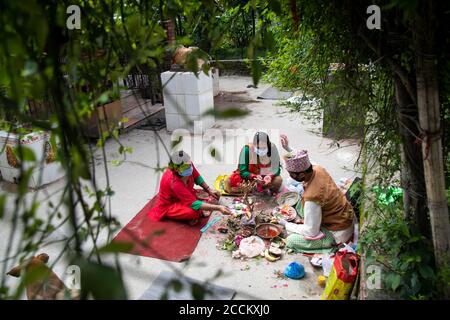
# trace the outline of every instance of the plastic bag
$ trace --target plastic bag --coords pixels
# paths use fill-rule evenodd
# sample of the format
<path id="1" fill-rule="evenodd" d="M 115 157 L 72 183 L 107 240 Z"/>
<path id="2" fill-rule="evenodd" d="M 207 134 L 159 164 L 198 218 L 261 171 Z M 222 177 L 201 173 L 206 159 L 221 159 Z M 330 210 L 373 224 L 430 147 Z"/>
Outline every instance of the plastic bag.
<path id="1" fill-rule="evenodd" d="M 321 298 L 323 300 L 348 300 L 358 273 L 358 268 L 359 258 L 357 254 L 343 250 L 337 252 L 334 260 L 333 267 L 330 274 L 325 288 Z"/>
<path id="2" fill-rule="evenodd" d="M 327 277 L 329 277 L 331 270 L 333 266 L 334 258 L 334 254 L 324 254 L 322 258 L 322 263 L 323 275 Z"/>
<path id="3" fill-rule="evenodd" d="M 255 236 L 250 236 L 250 237 L 242 239 L 239 246 L 239 251 L 241 255 L 248 258 L 252 258 L 257 256 L 261 254 L 265 249 L 265 245 L 264 241 L 260 238 Z"/>

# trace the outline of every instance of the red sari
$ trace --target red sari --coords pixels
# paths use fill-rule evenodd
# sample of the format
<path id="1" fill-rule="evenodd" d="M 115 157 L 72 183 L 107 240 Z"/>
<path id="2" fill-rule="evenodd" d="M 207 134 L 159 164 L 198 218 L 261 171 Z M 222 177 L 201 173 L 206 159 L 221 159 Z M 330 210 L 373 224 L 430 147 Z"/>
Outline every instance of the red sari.
<path id="1" fill-rule="evenodd" d="M 157 196 L 157 201 L 155 206 L 148 212 L 147 216 L 151 219 L 155 221 L 161 220 L 165 217 L 177 220 L 194 220 L 199 218 L 201 214 L 201 210 L 195 210 L 191 207 L 194 202 L 198 201 L 194 187 L 195 181 L 201 176 L 193 164 L 193 173 L 188 179 L 186 185 L 174 171 L 170 169 L 166 169 L 161 179 L 159 192 Z"/>

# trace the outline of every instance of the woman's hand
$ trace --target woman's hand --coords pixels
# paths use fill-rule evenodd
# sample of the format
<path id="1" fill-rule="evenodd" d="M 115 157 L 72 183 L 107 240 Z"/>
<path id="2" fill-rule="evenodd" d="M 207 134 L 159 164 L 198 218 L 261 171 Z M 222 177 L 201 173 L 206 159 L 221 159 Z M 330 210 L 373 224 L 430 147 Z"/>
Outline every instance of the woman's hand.
<path id="1" fill-rule="evenodd" d="M 221 196 L 221 193 L 217 190 L 209 188 L 208 187 L 208 191 L 207 192 L 213 197 L 217 200 L 219 200 Z"/>
<path id="2" fill-rule="evenodd" d="M 221 205 L 219 206 L 218 206 L 217 210 L 221 212 L 221 213 L 225 215 L 229 215 L 233 213 L 225 206 Z"/>
<path id="3" fill-rule="evenodd" d="M 262 183 L 264 182 L 264 180 L 262 176 L 261 175 L 257 175 L 255 179 L 259 182 Z"/>
<path id="4" fill-rule="evenodd" d="M 272 180 L 272 176 L 265 176 L 264 179 L 264 185 L 267 186 L 271 184 Z"/>
<path id="5" fill-rule="evenodd" d="M 286 135 L 282 134 L 283 135 L 280 135 L 281 144 L 284 149 L 289 152 L 293 151 L 292 150 L 289 146 L 289 141 Z"/>

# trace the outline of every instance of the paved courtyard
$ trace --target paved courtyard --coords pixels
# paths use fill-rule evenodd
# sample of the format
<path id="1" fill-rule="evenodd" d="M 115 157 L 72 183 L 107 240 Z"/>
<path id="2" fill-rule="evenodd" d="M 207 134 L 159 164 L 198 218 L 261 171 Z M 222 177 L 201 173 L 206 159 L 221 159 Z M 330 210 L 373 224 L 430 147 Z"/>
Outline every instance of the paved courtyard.
<path id="1" fill-rule="evenodd" d="M 236 96 L 236 100 L 219 98 L 217 108 L 225 108 L 232 105 L 248 108 L 249 114 L 241 118 L 217 120 L 213 130 L 204 136 L 200 135 L 193 139 L 183 139 L 181 146 L 192 153 L 198 170 L 211 187 L 218 175 L 231 173 L 237 167 L 237 157 L 242 146 L 238 142 L 247 134 L 250 138 L 255 131 L 261 129 L 273 132 L 274 136 L 283 132 L 290 138 L 291 147 L 307 149 L 314 164 L 318 163 L 325 167 L 336 181 L 343 177 L 355 177 L 354 163 L 358 155 L 358 146 L 342 144 L 340 149 L 330 148 L 330 140 L 322 137 L 317 132 L 321 127 L 306 121 L 299 113 L 292 113 L 285 107 L 279 106 L 277 101 L 255 99 L 270 85 L 262 83 L 258 88 L 247 87 L 251 82 L 251 77 L 220 77 L 220 90 Z M 284 255 L 281 260 L 271 263 L 263 259 L 243 261 L 230 258 L 232 253 L 216 249 L 217 242 L 225 236 L 210 228 L 201 238 L 191 260 L 181 263 L 172 263 L 156 259 L 124 254 L 119 255 L 129 299 L 138 299 L 161 271 L 177 269 L 187 276 L 199 280 L 211 280 L 220 269 L 224 274 L 212 282 L 238 291 L 234 299 L 319 299 L 322 290 L 317 284 L 317 276 L 322 273 L 313 269 L 307 258 L 301 255 Z M 120 136 L 120 141 L 124 146 L 133 148 L 133 152 L 127 155 L 125 162 L 118 166 L 113 166 L 113 160 L 121 159 L 118 150 L 118 144 L 111 139 L 106 142 L 106 153 L 108 161 L 109 181 L 115 194 L 111 199 L 111 208 L 113 214 L 123 226 L 157 193 L 160 175 L 156 174 L 153 168 L 166 165 L 168 158 L 164 151 L 163 146 L 152 131 L 135 129 Z M 37 192 L 30 192 L 27 196 L 30 200 L 35 196 L 42 201 L 38 213 L 45 217 L 48 200 L 56 201 L 61 193 L 65 182 L 59 181 Z M 303 264 L 306 270 L 306 277 L 301 280 L 288 280 L 278 278 L 274 271 L 281 270 L 293 260 Z M 38 251 L 50 254 L 50 263 L 57 257 L 62 248 L 60 243 L 54 241 L 63 236 L 68 225 L 57 230 L 48 245 Z M 106 176 L 103 164 L 103 156 L 100 150 L 96 152 L 95 167 L 98 187 L 106 186 Z M 10 225 L 1 221 L 0 228 L 0 257 L 3 257 L 10 232 Z M 166 146 L 170 147 L 172 136 L 164 129 L 158 132 Z M 59 275 L 63 275 L 67 264 L 64 260 L 55 265 L 54 271 Z M 219 163 L 213 163 L 209 150 L 212 145 L 218 151 Z M 14 187 L 4 182 L 0 183 L 1 192 L 14 192 Z M 14 215 L 11 199 L 6 203 L 10 209 L 6 217 Z M 107 233 L 101 235 L 99 245 L 105 244 Z M 18 284 L 18 279 L 8 278 L 8 283 L 12 285 Z M 274 141 L 279 147 L 279 152 L 283 152 L 279 141 Z M 197 143 L 194 139 L 200 139 L 200 150 Z M 281 175 L 286 178 L 286 171 Z M 17 236 L 13 235 L 18 242 Z"/>

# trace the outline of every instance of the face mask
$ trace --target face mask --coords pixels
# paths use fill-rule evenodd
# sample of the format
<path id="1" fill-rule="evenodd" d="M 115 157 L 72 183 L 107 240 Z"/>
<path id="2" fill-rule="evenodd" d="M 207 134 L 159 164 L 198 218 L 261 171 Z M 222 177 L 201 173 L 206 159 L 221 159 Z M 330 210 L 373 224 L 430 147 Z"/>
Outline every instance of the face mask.
<path id="1" fill-rule="evenodd" d="M 297 182 L 304 182 L 305 180 L 305 174 L 299 173 L 292 173 L 294 174 L 290 174 L 290 177 Z"/>
<path id="2" fill-rule="evenodd" d="M 256 148 L 255 146 L 255 151 L 258 156 L 263 156 L 267 155 L 268 151 L 268 148 Z"/>
<path id="3" fill-rule="evenodd" d="M 193 171 L 193 169 L 192 164 L 190 167 L 179 173 L 180 176 L 185 177 L 192 175 Z"/>

